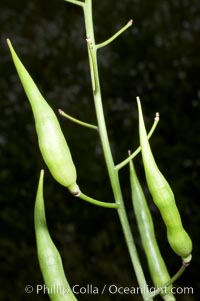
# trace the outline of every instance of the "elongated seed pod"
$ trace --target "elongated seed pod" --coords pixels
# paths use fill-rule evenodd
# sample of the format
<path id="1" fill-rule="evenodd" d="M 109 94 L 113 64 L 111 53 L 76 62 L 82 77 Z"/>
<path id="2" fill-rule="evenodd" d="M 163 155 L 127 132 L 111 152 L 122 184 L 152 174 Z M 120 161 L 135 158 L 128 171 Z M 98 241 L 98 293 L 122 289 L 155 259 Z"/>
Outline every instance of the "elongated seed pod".
<path id="1" fill-rule="evenodd" d="M 156 240 L 153 222 L 150 211 L 148 207 L 147 202 L 140 184 L 132 161 L 129 162 L 130 176 L 130 180 L 133 206 L 137 223 L 144 251 L 147 259 L 149 270 L 153 283 L 156 288 L 161 287 L 170 280 L 170 276 L 168 272 L 167 268 L 161 254 Z M 166 288 L 162 290 L 161 295 L 164 301 L 174 301 L 175 298 L 171 291 L 173 285 L 171 285 Z"/>
<path id="2" fill-rule="evenodd" d="M 167 229 L 167 235 L 168 241 L 171 247 L 177 255 L 181 256 L 184 262 L 186 263 L 190 262 L 191 258 L 192 246 L 192 242 L 189 236 L 185 230 L 184 230 L 179 212 L 175 202 L 174 195 L 168 183 L 158 168 L 154 159 L 147 136 L 146 129 L 144 123 L 143 117 L 142 110 L 139 98 L 137 98 L 138 107 L 139 113 L 139 132 L 141 149 L 147 184 L 155 204 L 158 208 L 160 212 Z"/>
<path id="3" fill-rule="evenodd" d="M 49 290 L 49 296 L 52 301 L 75 301 L 77 300 L 71 290 L 63 269 L 62 261 L 59 253 L 50 236 L 47 225 L 46 220 L 44 204 L 43 193 L 43 184 L 44 172 L 42 169 L 40 176 L 36 198 L 34 213 L 34 218 L 36 238 L 38 256 L 40 267 L 43 277 L 45 284 Z"/>
<path id="4" fill-rule="evenodd" d="M 14 63 L 22 84 L 31 105 L 35 121 L 36 131 L 37 132 L 39 145 L 42 156 L 52 175 L 60 184 L 68 188 L 71 193 L 75 195 L 80 195 L 80 190 L 76 183 L 76 177 L 77 179 L 76 170 L 74 164 L 72 160 L 71 154 L 61 129 L 57 118 L 55 114 L 43 97 L 29 74 L 21 62 L 19 58 L 13 48 L 10 41 L 8 39 L 8 46 L 9 46 Z"/>

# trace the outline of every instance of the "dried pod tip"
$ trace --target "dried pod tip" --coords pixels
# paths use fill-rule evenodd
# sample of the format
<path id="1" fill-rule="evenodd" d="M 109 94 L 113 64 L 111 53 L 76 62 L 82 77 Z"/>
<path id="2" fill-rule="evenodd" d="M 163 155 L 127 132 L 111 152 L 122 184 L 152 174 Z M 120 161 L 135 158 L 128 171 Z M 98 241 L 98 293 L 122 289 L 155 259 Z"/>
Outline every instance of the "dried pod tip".
<path id="1" fill-rule="evenodd" d="M 182 258 L 183 260 L 183 264 L 187 266 L 187 264 L 188 266 L 190 262 L 192 259 L 192 255 L 191 254 L 186 257 Z"/>
<path id="2" fill-rule="evenodd" d="M 128 23 L 128 24 L 130 27 L 133 23 L 133 19 L 130 19 Z"/>
<path id="3" fill-rule="evenodd" d="M 80 196 L 81 192 L 78 185 L 75 183 L 67 187 L 69 191 L 73 196 L 78 197 Z"/>
<path id="4" fill-rule="evenodd" d="M 58 113 L 61 115 L 63 115 L 64 111 L 60 109 L 58 109 Z"/>
<path id="5" fill-rule="evenodd" d="M 159 121 L 160 117 L 159 112 L 156 112 L 155 116 L 154 120 L 155 118 L 155 121 Z"/>

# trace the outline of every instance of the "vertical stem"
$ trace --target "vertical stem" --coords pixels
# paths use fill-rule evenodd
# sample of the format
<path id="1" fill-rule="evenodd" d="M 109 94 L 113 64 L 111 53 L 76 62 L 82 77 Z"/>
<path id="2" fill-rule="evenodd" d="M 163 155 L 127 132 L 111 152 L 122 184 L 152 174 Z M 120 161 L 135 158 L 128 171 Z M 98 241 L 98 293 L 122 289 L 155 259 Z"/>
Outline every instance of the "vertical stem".
<path id="1" fill-rule="evenodd" d="M 94 82 L 95 77 L 95 88 L 93 92 L 94 101 L 97 119 L 100 137 L 104 155 L 112 188 L 114 196 L 115 202 L 119 205 L 118 212 L 123 231 L 129 252 L 131 259 L 141 291 L 144 300 L 147 300 L 148 292 L 147 285 L 141 265 L 137 252 L 128 220 L 121 191 L 120 183 L 119 181 L 118 172 L 115 168 L 109 142 L 103 110 L 101 94 L 98 72 L 97 53 L 95 42 L 94 32 L 93 28 L 92 7 L 92 0 L 85 0 L 85 3 L 83 7 L 87 37 L 90 39 L 92 47 L 91 50 L 93 55 L 92 60 L 89 52 L 89 57 L 91 78 Z"/>

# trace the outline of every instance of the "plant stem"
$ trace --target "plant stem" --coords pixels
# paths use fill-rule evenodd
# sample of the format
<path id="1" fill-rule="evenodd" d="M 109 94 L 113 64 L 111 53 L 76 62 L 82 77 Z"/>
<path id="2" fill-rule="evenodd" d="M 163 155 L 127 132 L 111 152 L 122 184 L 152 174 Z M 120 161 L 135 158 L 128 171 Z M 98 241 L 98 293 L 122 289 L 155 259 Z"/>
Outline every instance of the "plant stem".
<path id="1" fill-rule="evenodd" d="M 84 6 L 84 2 L 77 0 L 64 0 L 66 1 L 73 4 L 83 7 Z"/>
<path id="2" fill-rule="evenodd" d="M 103 110 L 101 94 L 98 72 L 97 55 L 97 49 L 95 43 L 94 32 L 93 28 L 92 7 L 92 0 L 85 0 L 85 4 L 83 8 L 84 12 L 85 24 L 86 28 L 87 38 L 92 46 L 90 49 L 88 48 L 90 66 L 90 70 L 92 82 L 95 80 L 95 89 L 93 89 L 93 94 L 96 113 L 99 132 L 100 137 L 104 155 L 112 188 L 114 196 L 115 202 L 119 205 L 118 209 L 117 209 L 125 238 L 128 248 L 132 263 L 143 295 L 143 299 L 146 300 L 148 295 L 147 285 L 135 245 L 126 212 L 121 191 L 119 179 L 118 172 L 115 168 L 109 142 Z M 92 52 L 92 58 L 91 55 L 91 50 Z"/>
<path id="3" fill-rule="evenodd" d="M 118 204 L 114 202 L 115 203 L 111 203 L 99 201 L 86 195 L 81 192 L 79 196 L 78 197 L 94 205 L 106 208 L 116 209 L 118 208 Z"/>
<path id="4" fill-rule="evenodd" d="M 111 37 L 105 41 L 101 43 L 96 45 L 97 49 L 104 47 L 111 43 L 113 41 L 127 29 L 131 26 L 132 26 L 133 22 L 132 18 L 129 22 L 116 33 Z"/>
<path id="5" fill-rule="evenodd" d="M 149 297 L 153 298 L 157 295 L 163 290 L 177 280 L 184 272 L 188 265 L 189 264 L 185 264 L 184 261 L 181 267 L 175 275 L 166 283 L 161 287 L 160 287 L 154 291 L 155 292 L 149 294 Z"/>
<path id="6" fill-rule="evenodd" d="M 120 163 L 115 166 L 116 170 L 120 170 L 122 168 L 134 158 L 141 150 L 141 146 L 139 146 L 131 155 Z M 152 127 L 147 136 L 148 138 L 149 139 L 150 139 L 159 121 L 159 113 L 156 113 Z"/>
<path id="7" fill-rule="evenodd" d="M 67 114 L 62 110 L 60 109 L 58 109 L 59 114 L 74 122 L 75 123 L 79 124 L 80 125 L 88 128 L 93 129 L 97 131 L 98 131 L 98 127 L 96 126 L 82 121 Z"/>

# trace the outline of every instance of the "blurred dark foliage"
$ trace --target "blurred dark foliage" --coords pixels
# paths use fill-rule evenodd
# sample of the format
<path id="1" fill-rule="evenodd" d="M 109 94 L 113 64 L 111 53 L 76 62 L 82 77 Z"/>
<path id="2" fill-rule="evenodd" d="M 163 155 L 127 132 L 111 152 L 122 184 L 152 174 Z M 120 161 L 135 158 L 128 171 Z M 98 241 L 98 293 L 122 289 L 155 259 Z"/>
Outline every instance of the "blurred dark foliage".
<path id="1" fill-rule="evenodd" d="M 27 284 L 34 286 L 43 283 L 38 263 L 35 242 L 33 218 L 34 202 L 40 168 L 45 168 L 45 195 L 46 211 L 50 232 L 62 256 L 65 269 L 70 283 L 84 285 L 90 283 L 99 287 L 113 283 L 120 286 L 137 286 L 116 212 L 92 206 L 71 197 L 67 191 L 54 182 L 44 164 L 39 152 L 32 114 L 14 67 L 6 43 L 6 38 L 10 38 L 18 54 L 40 88 L 44 96 L 55 110 L 61 108 L 73 116 L 92 123 L 96 122 L 91 91 L 83 16 L 81 8 L 63 1 L 53 0 L 46 1 L 2 0 L 0 4 L 0 106 L 1 110 L 0 127 L 1 184 L 0 201 L 0 226 L 1 230 L 0 243 L 0 300 L 48 300 L 47 294 L 26 294 L 24 289 Z M 109 46 L 99 51 L 99 63 L 103 100 L 110 141 L 116 164 L 126 157 L 128 149 L 135 149 L 138 145 L 138 124 L 136 103 L 135 99 L 137 95 L 141 97 L 147 128 L 150 128 L 156 111 L 160 112 L 161 120 L 151 141 L 153 151 L 161 169 L 173 188 L 185 227 L 193 239 L 194 247 L 192 264 L 175 285 L 194 288 L 194 294 L 177 295 L 177 300 L 189 301 L 198 299 L 200 293 L 199 272 L 200 267 L 199 244 L 200 207 L 199 203 L 200 129 L 200 4 L 199 0 L 157 0 L 151 1 L 127 0 L 119 1 L 93 0 L 96 41 L 101 42 L 111 36 L 130 19 L 134 19 L 134 26 Z M 78 182 L 84 192 L 101 200 L 112 201 L 112 196 L 98 135 L 59 116 L 59 118 L 77 167 Z M 159 244 L 171 274 L 175 273 L 180 266 L 181 262 L 168 246 L 165 230 L 159 214 L 147 192 L 147 195 L 154 219 Z M 149 277 L 131 206 L 128 169 L 124 168 L 120 175 L 128 213 L 145 271 Z M 103 295 L 78 295 L 79 300 L 131 300 L 141 300 L 140 296 L 103 294 Z M 147 191 L 140 156 L 136 160 L 136 166 L 145 190 Z"/>

